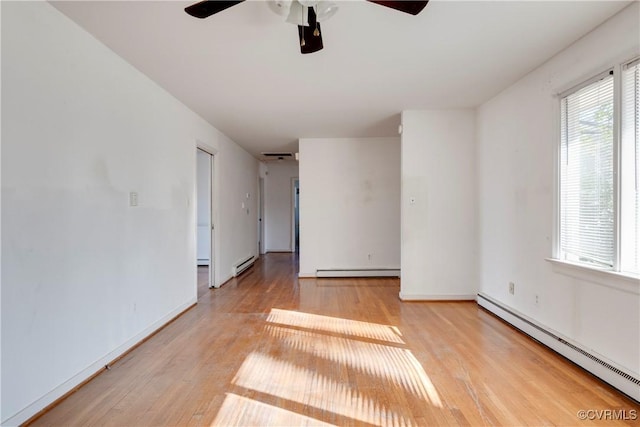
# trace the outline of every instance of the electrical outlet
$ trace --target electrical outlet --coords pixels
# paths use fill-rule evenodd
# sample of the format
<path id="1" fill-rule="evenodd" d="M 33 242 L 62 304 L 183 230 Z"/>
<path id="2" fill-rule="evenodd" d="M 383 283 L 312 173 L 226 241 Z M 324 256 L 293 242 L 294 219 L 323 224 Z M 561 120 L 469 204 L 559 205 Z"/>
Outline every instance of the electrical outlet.
<path id="1" fill-rule="evenodd" d="M 515 286 L 514 282 L 509 282 L 509 293 L 512 295 L 516 294 L 515 293 Z"/>
<path id="2" fill-rule="evenodd" d="M 535 304 L 538 305 L 539 303 L 539 297 L 536 293 L 535 298 Z"/>

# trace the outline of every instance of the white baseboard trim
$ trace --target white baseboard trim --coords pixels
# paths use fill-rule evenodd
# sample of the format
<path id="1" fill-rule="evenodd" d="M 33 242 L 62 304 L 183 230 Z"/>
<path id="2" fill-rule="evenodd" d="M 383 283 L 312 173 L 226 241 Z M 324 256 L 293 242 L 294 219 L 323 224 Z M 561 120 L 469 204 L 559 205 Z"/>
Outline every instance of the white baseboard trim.
<path id="1" fill-rule="evenodd" d="M 399 298 L 403 301 L 476 301 L 476 295 L 472 294 L 452 295 L 437 295 L 415 294 L 407 294 L 400 291 Z"/>
<path id="2" fill-rule="evenodd" d="M 347 269 L 333 268 L 331 269 L 317 269 L 315 275 L 317 278 L 339 278 L 362 277 L 400 277 L 400 269 L 394 268 L 365 268 L 357 269 L 359 268 Z"/>
<path id="3" fill-rule="evenodd" d="M 298 274 L 298 278 L 316 278 L 316 277 L 315 273 L 305 273 L 299 272 Z"/>
<path id="4" fill-rule="evenodd" d="M 620 366 L 603 356 L 564 336 L 531 318 L 522 314 L 502 303 L 483 293 L 479 293 L 477 300 L 479 305 L 531 337 L 612 386 L 636 401 L 640 402 L 640 375 Z"/>
<path id="5" fill-rule="evenodd" d="M 26 407 L 0 423 L 1 426 L 18 426 L 30 419 L 51 404 L 81 384 L 88 379 L 105 369 L 105 366 L 117 359 L 146 338 L 154 333 L 197 302 L 197 297 L 194 298 L 181 305 L 112 351 L 102 357 L 72 377 Z"/>

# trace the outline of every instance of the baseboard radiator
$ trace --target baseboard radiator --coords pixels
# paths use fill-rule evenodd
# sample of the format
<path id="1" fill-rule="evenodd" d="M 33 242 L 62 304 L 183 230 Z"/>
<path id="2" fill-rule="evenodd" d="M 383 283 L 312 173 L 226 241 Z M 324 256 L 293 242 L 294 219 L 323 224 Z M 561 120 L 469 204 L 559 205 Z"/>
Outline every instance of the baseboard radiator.
<path id="1" fill-rule="evenodd" d="M 620 391 L 635 401 L 640 403 L 640 379 L 638 375 L 621 367 L 616 367 L 614 362 L 605 360 L 603 356 L 598 355 L 565 337 L 560 336 L 557 332 L 551 330 L 532 319 L 512 309 L 484 294 L 478 294 L 477 301 L 479 305 L 547 347 L 566 358 Z"/>
<path id="2" fill-rule="evenodd" d="M 234 267 L 233 273 L 234 277 L 237 277 L 253 265 L 255 261 L 255 256 L 251 256 L 236 264 Z"/>
<path id="3" fill-rule="evenodd" d="M 316 277 L 327 278 L 336 278 L 359 277 L 400 277 L 400 269 L 380 268 L 352 269 L 340 269 L 335 268 L 331 269 L 320 269 L 316 270 Z"/>

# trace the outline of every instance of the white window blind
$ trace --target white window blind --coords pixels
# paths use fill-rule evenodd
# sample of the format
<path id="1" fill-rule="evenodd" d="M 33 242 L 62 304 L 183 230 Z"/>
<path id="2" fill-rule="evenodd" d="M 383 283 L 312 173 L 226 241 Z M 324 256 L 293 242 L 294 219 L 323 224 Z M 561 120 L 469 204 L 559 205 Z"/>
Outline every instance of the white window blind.
<path id="1" fill-rule="evenodd" d="M 640 273 L 639 257 L 640 253 L 639 243 L 640 239 L 639 184 L 640 152 L 639 146 L 640 131 L 640 60 L 637 60 L 623 67 L 622 80 L 622 131 L 620 161 L 621 189 L 620 193 L 621 219 L 621 270 L 633 273 Z"/>
<path id="2" fill-rule="evenodd" d="M 607 268 L 614 268 L 614 220 L 615 216 L 614 209 L 613 142 L 614 92 L 613 75 L 607 75 L 561 99 L 561 147 L 560 184 L 560 250 L 562 259 Z"/>

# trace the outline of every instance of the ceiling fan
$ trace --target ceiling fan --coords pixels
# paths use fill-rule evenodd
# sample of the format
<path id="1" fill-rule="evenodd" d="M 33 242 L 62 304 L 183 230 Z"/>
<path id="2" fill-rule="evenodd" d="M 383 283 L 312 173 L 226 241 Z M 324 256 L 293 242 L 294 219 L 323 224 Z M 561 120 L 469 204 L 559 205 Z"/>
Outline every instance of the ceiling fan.
<path id="1" fill-rule="evenodd" d="M 303 54 L 312 53 L 321 50 L 323 46 L 320 23 L 334 15 L 338 8 L 336 4 L 328 0 L 269 0 L 268 5 L 277 14 L 284 17 L 287 22 L 297 25 L 301 52 Z M 243 2 L 246 0 L 227 1 L 213 0 L 206 0 L 194 4 L 185 8 L 185 12 L 194 17 L 203 19 Z M 415 16 L 424 9 L 429 1 L 386 1 L 366 0 L 372 3 L 398 10 Z"/>

